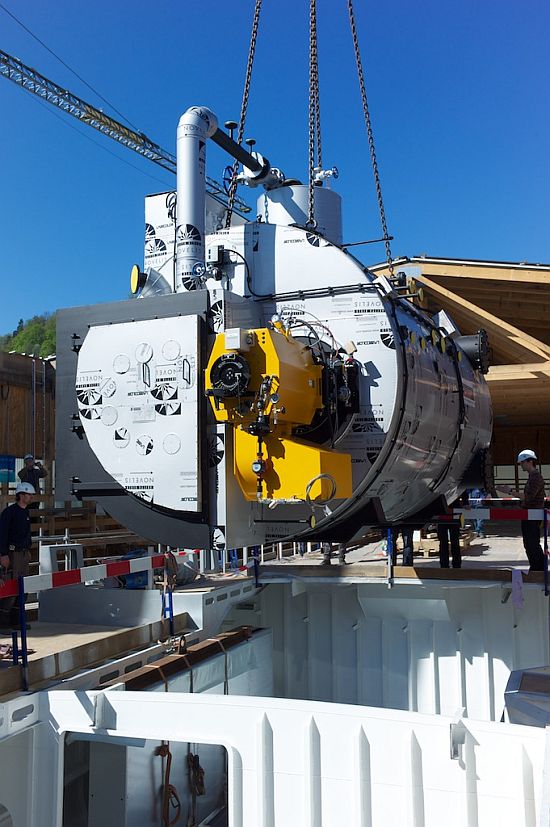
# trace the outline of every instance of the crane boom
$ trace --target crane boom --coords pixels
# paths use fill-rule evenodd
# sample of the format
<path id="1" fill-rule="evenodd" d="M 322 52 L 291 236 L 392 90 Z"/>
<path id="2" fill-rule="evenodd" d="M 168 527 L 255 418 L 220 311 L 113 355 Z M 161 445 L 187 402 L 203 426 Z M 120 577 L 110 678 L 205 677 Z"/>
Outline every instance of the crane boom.
<path id="1" fill-rule="evenodd" d="M 79 120 L 103 134 L 160 166 L 172 173 L 176 173 L 176 157 L 152 141 L 143 133 L 137 132 L 125 126 L 95 107 L 81 99 L 69 91 L 62 88 L 32 68 L 27 66 L 20 60 L 0 50 L 0 75 Z M 227 195 L 222 185 L 207 176 L 207 191 L 225 203 Z M 238 198 L 238 209 L 244 213 L 250 212 L 250 207 L 242 200 Z"/>

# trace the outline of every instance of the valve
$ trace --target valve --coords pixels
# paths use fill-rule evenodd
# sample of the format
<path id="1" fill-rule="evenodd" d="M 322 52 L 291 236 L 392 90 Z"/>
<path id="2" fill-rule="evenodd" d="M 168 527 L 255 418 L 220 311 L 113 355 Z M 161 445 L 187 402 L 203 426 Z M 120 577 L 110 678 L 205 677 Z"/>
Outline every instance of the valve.
<path id="1" fill-rule="evenodd" d="M 246 431 L 253 436 L 262 437 L 268 435 L 271 429 L 270 428 L 269 416 L 263 414 L 259 414 L 256 420 L 248 425 Z"/>
<path id="2" fill-rule="evenodd" d="M 338 179 L 339 175 L 338 167 L 334 166 L 330 169 L 323 169 L 320 167 L 314 167 L 314 182 L 317 183 L 322 184 L 322 182 L 331 178 Z"/>

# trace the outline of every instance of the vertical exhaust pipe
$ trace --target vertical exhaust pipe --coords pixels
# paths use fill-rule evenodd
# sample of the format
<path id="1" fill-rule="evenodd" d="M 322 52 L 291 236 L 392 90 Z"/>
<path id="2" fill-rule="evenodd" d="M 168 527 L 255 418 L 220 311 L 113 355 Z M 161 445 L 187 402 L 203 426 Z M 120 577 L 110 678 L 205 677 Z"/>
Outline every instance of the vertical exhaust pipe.
<path id="1" fill-rule="evenodd" d="M 176 292 L 181 292 L 189 288 L 183 285 L 195 282 L 205 274 L 205 248 L 204 244 L 205 226 L 205 206 L 206 184 L 205 180 L 206 140 L 217 131 L 218 124 L 216 116 L 206 107 L 192 106 L 181 116 L 177 131 L 177 211 L 176 234 Z"/>

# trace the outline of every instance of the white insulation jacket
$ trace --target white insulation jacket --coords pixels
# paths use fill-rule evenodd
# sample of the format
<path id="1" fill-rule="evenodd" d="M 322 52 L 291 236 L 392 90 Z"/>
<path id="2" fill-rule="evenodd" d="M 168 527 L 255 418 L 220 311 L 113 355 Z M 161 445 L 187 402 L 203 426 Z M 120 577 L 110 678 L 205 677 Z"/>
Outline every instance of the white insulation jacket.
<path id="1" fill-rule="evenodd" d="M 181 116 L 177 131 L 177 218 L 176 241 L 176 292 L 182 292 L 201 279 L 204 273 L 205 195 L 205 177 L 206 141 L 216 130 L 218 125 L 216 116 L 206 107 L 192 106 Z"/>

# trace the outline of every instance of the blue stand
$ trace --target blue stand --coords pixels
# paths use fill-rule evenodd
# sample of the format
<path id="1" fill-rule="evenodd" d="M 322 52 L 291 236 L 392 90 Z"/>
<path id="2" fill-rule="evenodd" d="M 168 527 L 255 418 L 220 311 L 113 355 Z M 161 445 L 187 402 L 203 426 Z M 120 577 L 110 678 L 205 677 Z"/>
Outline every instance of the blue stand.
<path id="1" fill-rule="evenodd" d="M 17 631 L 13 630 L 12 633 L 12 661 L 14 665 L 17 665 L 19 661 L 19 655 L 18 638 Z"/>
<path id="2" fill-rule="evenodd" d="M 169 625 L 170 635 L 174 636 L 173 601 L 172 589 L 168 589 L 163 591 L 161 596 L 162 600 L 162 610 L 161 614 L 163 619 L 169 618 Z"/>
<path id="3" fill-rule="evenodd" d="M 387 528 L 387 559 L 388 581 L 388 586 L 391 587 L 392 580 L 393 574 L 393 538 L 391 526 Z"/>

